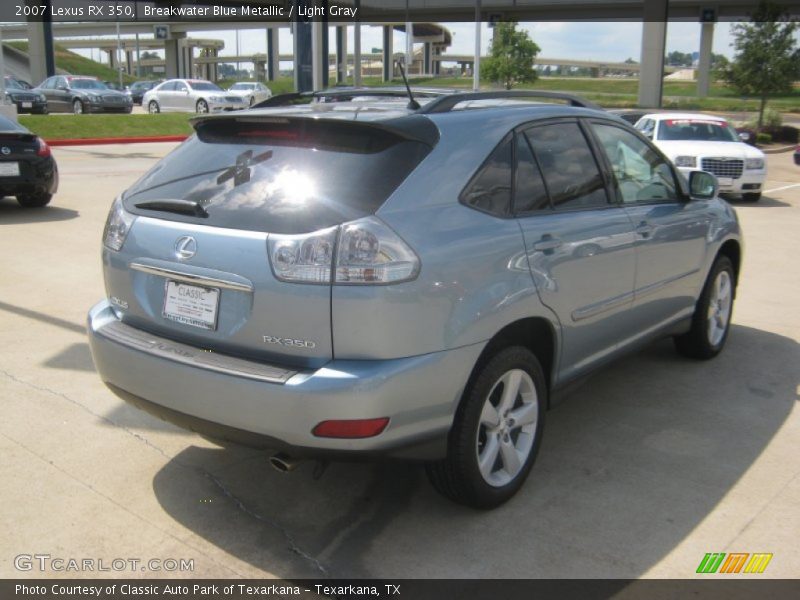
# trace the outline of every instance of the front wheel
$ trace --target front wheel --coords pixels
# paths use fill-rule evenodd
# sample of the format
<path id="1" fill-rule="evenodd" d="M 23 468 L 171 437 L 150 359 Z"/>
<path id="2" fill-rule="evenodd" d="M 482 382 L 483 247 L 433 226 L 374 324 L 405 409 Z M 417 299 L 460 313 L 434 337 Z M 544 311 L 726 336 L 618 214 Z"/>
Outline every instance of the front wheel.
<path id="1" fill-rule="evenodd" d="M 22 207 L 29 208 L 37 208 L 45 206 L 52 200 L 52 194 L 40 192 L 41 193 L 36 193 L 17 196 L 17 201 Z"/>
<path id="2" fill-rule="evenodd" d="M 85 112 L 85 108 L 82 101 L 76 98 L 73 102 L 73 113 L 76 114 L 84 114 Z"/>
<path id="3" fill-rule="evenodd" d="M 741 196 L 745 202 L 749 202 L 754 203 L 759 201 L 761 197 L 761 193 L 745 193 Z"/>
<path id="4" fill-rule="evenodd" d="M 449 436 L 446 459 L 426 465 L 426 470 L 431 483 L 441 494 L 455 502 L 476 508 L 493 508 L 507 501 L 520 489 L 532 467 L 541 442 L 547 398 L 547 388 L 544 373 L 534 354 L 524 347 L 514 346 L 503 349 L 486 362 L 474 376 L 465 392 Z"/>
<path id="5" fill-rule="evenodd" d="M 148 112 L 151 114 L 156 114 L 160 112 L 160 108 L 158 104 L 155 100 L 149 102 L 148 107 Z"/>
<path id="6" fill-rule="evenodd" d="M 735 275 L 732 263 L 727 256 L 719 256 L 713 265 L 695 309 L 690 331 L 685 334 L 673 337 L 678 353 L 691 358 L 705 360 L 715 357 L 724 347 L 729 332 L 735 289 Z"/>
<path id="7" fill-rule="evenodd" d="M 196 112 L 199 113 L 208 113 L 209 109 L 208 105 L 206 101 L 202 99 L 199 99 L 196 105 Z"/>

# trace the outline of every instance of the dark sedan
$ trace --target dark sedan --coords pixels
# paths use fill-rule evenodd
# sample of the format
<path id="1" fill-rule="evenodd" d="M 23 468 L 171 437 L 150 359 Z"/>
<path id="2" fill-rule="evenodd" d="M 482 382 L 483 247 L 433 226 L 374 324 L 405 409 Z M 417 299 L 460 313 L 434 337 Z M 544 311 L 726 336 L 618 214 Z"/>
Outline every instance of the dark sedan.
<path id="1" fill-rule="evenodd" d="M 48 112 L 46 99 L 43 94 L 26 88 L 17 80 L 12 77 L 6 76 L 4 79 L 6 100 L 16 105 L 18 113 L 26 113 L 45 114 Z"/>
<path id="2" fill-rule="evenodd" d="M 0 115 L 0 197 L 13 195 L 23 207 L 41 207 L 47 205 L 57 190 L 59 181 L 57 166 L 49 147 L 43 140 L 19 124 Z"/>
<path id="3" fill-rule="evenodd" d="M 132 102 L 138 105 L 142 105 L 142 100 L 144 93 L 153 88 L 164 80 L 155 80 L 153 81 L 139 81 L 130 85 L 127 91 L 128 96 L 131 98 Z"/>
<path id="4" fill-rule="evenodd" d="M 133 105 L 129 97 L 124 93 L 109 88 L 101 81 L 93 77 L 58 75 L 45 80 L 36 90 L 44 94 L 47 99 L 48 111 L 53 112 L 72 112 L 76 114 L 103 112 L 116 112 L 131 113 Z"/>

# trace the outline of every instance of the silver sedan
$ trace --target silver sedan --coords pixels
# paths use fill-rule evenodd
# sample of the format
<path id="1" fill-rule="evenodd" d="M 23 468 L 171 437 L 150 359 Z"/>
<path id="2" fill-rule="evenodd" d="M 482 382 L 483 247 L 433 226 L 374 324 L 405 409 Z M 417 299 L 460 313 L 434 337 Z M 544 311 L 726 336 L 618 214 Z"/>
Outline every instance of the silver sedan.
<path id="1" fill-rule="evenodd" d="M 169 112 L 186 112 L 209 113 L 243 109 L 249 106 L 240 96 L 227 93 L 214 83 L 205 80 L 187 79 L 169 79 L 144 94 L 142 104 L 150 113 Z"/>

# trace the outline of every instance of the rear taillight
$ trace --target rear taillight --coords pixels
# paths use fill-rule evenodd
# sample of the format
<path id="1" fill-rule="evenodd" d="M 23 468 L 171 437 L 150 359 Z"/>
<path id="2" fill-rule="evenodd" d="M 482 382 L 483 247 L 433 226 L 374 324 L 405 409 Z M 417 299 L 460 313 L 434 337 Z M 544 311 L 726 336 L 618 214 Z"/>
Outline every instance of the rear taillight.
<path id="1" fill-rule="evenodd" d="M 337 227 L 301 235 L 287 235 L 269 234 L 269 256 L 271 265 L 276 278 L 285 281 L 324 284 L 332 283 L 346 285 L 377 285 L 403 282 L 415 278 L 419 272 L 420 262 L 417 256 L 399 236 L 376 217 L 367 217 Z"/>
<path id="2" fill-rule="evenodd" d="M 337 227 L 308 234 L 298 235 L 280 235 L 270 234 L 269 239 L 269 255 L 274 274 L 279 279 L 285 281 L 326 284 L 331 282 L 331 270 Z"/>
<path id="3" fill-rule="evenodd" d="M 115 252 L 121 250 L 130 229 L 136 217 L 125 211 L 122 201 L 118 197 L 112 205 L 105 226 L 103 234 L 103 243 L 106 248 Z"/>
<path id="4" fill-rule="evenodd" d="M 42 157 L 47 157 L 51 156 L 51 150 L 48 144 L 41 138 L 37 137 L 36 140 L 37 148 L 36 155 Z"/>
<path id="5" fill-rule="evenodd" d="M 382 417 L 384 418 L 348 420 L 332 420 L 324 421 L 316 425 L 312 431 L 312 434 L 317 437 L 354 439 L 373 437 L 378 435 L 384 431 L 389 422 L 389 417 Z"/>

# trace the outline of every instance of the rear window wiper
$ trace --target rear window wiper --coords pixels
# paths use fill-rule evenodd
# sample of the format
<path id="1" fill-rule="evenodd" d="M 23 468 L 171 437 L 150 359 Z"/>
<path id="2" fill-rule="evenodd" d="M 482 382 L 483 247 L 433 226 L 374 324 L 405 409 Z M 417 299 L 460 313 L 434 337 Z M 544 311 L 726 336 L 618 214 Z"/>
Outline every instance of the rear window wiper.
<path id="1" fill-rule="evenodd" d="M 178 199 L 160 199 L 158 200 L 150 200 L 137 203 L 134 206 L 141 209 L 190 215 L 198 217 L 206 218 L 210 215 L 198 201 Z"/>

